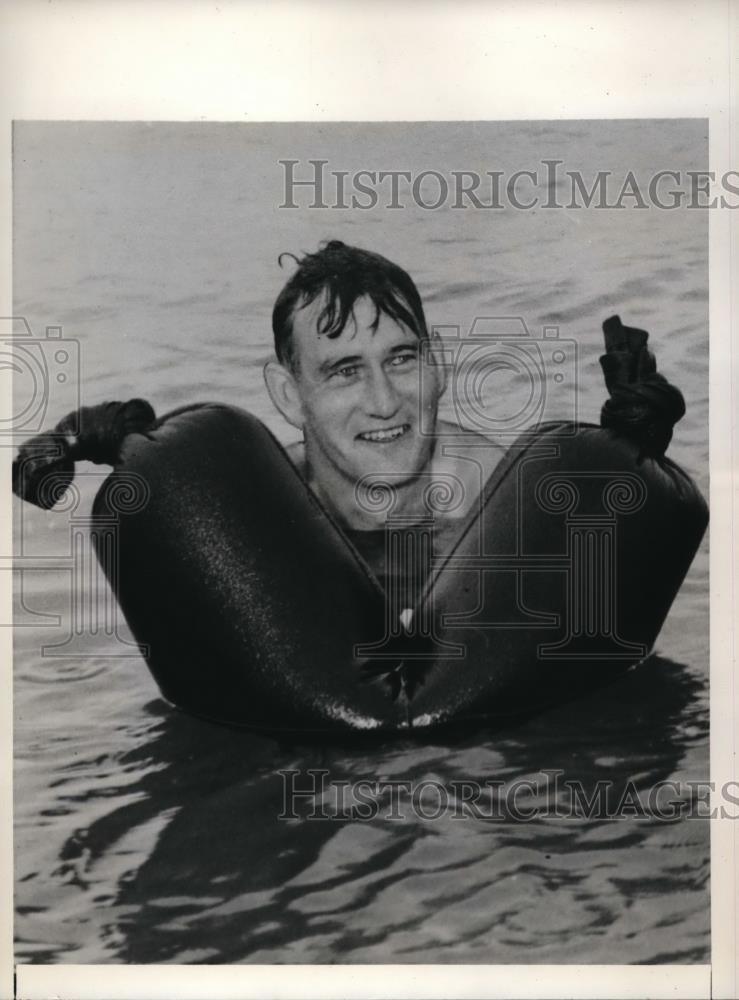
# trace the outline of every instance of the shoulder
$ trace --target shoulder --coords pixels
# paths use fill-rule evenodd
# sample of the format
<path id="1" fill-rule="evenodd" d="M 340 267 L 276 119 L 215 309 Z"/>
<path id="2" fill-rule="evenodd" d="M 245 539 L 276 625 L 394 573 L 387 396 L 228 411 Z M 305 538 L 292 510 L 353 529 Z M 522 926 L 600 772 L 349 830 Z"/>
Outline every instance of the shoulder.
<path id="1" fill-rule="evenodd" d="M 478 432 L 466 430 L 447 421 L 440 421 L 437 426 L 438 436 L 434 464 L 434 471 L 441 476 L 449 474 L 461 483 L 470 502 L 478 496 L 503 457 L 506 449 Z M 465 503 L 459 514 L 463 514 L 469 508 L 469 503 Z"/>

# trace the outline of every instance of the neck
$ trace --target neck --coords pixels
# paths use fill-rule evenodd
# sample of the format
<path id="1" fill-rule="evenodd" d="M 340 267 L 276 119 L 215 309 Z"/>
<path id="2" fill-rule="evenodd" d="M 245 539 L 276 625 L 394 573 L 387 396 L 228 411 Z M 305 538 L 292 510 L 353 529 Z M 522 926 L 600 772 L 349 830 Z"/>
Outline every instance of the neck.
<path id="1" fill-rule="evenodd" d="M 428 472 L 431 464 L 413 478 L 401 483 L 392 482 L 392 476 L 385 480 L 381 474 L 360 484 L 345 478 L 332 469 L 317 473 L 316 467 L 307 452 L 305 473 L 308 482 L 323 504 L 342 525 L 353 530 L 374 530 L 382 528 L 386 523 L 388 516 L 413 518 L 419 520 L 428 514 L 425 496 L 428 486 L 428 476 L 422 473 Z"/>

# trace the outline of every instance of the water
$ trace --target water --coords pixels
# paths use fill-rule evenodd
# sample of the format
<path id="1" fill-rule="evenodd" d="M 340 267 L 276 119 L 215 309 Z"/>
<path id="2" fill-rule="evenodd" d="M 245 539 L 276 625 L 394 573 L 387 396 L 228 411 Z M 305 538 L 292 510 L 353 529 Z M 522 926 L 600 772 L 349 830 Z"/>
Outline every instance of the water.
<path id="1" fill-rule="evenodd" d="M 455 816 L 453 807 L 432 821 L 405 809 L 403 820 L 280 820 L 285 779 L 278 771 L 323 769 L 332 783 L 362 779 L 411 782 L 514 781 L 556 768 L 591 791 L 602 777 L 646 791 L 660 780 L 699 781 L 708 778 L 708 559 L 704 541 L 657 643 L 658 655 L 610 688 L 509 727 L 374 745 L 317 747 L 230 730 L 187 717 L 165 704 L 139 657 L 55 656 L 40 648 L 64 641 L 70 621 L 69 569 L 25 569 L 18 595 L 15 665 L 16 954 L 22 962 L 549 962 L 706 962 L 709 955 L 709 832 L 706 820 L 542 818 L 527 822 Z M 25 315 L 38 336 L 51 324 L 79 342 L 84 403 L 143 395 L 160 412 L 193 400 L 220 400 L 249 407 L 286 442 L 294 439 L 271 409 L 260 371 L 270 353 L 270 308 L 287 274 L 275 265 L 281 250 L 312 250 L 322 238 L 339 238 L 382 252 L 406 266 L 417 281 L 431 322 L 468 328 L 475 315 L 521 315 L 535 336 L 549 323 L 579 346 L 578 391 L 553 402 L 551 415 L 596 420 L 604 394 L 598 363 L 601 321 L 613 313 L 650 330 L 660 369 L 684 389 L 688 410 L 669 452 L 708 493 L 707 218 L 697 211 L 397 211 L 283 210 L 281 159 L 327 158 L 331 169 L 535 169 L 544 158 L 563 158 L 566 168 L 634 170 L 640 178 L 657 169 L 701 169 L 706 162 L 706 134 L 700 122 L 464 125 L 329 126 L 21 125 L 15 135 L 15 313 Z M 42 562 L 69 556 L 70 517 L 86 515 L 102 470 L 84 466 L 77 511 L 45 513 L 16 502 L 16 549 Z M 76 402 L 70 382 L 52 395 L 44 423 L 53 424 Z M 511 400 L 524 389 L 515 382 L 504 387 Z"/>

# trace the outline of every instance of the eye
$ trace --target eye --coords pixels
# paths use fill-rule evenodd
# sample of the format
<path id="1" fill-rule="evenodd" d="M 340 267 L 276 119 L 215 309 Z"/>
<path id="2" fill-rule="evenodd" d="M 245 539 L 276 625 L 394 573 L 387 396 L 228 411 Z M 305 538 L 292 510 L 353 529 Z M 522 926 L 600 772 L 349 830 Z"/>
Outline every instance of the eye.
<path id="1" fill-rule="evenodd" d="M 356 376 L 359 370 L 358 365 L 345 365 L 331 373 L 331 378 L 337 378 L 341 380 L 348 380 Z"/>
<path id="2" fill-rule="evenodd" d="M 417 352 L 410 350 L 397 354 L 392 357 L 390 364 L 394 367 L 402 367 L 415 362 L 417 358 Z"/>

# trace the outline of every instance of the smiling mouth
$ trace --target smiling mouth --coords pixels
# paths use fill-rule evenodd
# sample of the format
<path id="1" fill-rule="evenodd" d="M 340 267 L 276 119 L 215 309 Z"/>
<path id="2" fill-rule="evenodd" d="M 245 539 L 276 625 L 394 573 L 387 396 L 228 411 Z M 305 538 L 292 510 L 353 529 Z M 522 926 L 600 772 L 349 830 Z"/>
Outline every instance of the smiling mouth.
<path id="1" fill-rule="evenodd" d="M 391 442 L 396 440 L 408 432 L 410 429 L 410 424 L 404 424 L 395 427 L 379 430 L 363 432 L 357 435 L 356 438 L 363 441 L 382 444 Z"/>

